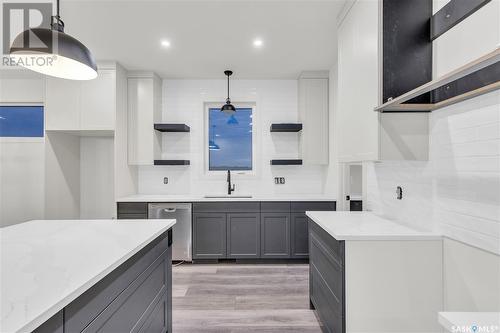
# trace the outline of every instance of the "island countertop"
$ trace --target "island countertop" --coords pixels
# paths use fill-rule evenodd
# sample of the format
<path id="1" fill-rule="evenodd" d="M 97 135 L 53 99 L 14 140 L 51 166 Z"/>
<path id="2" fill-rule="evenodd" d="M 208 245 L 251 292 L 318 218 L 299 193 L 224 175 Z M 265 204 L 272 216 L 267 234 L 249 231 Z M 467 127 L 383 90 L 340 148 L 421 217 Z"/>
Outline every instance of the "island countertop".
<path id="1" fill-rule="evenodd" d="M 32 331 L 115 269 L 173 226 L 176 220 L 36 220 L 0 229 L 0 272 L 1 276 L 0 285 L 1 296 L 0 332 L 23 332 Z"/>
<path id="2" fill-rule="evenodd" d="M 378 216 L 373 213 L 364 211 L 360 212 L 342 211 L 333 211 L 329 212 L 321 211 L 309 211 L 305 214 L 313 221 L 329 234 L 337 240 L 344 240 L 348 241 L 357 240 L 437 240 L 441 239 L 441 235 L 437 233 L 422 231 L 417 230 L 399 223 Z"/>

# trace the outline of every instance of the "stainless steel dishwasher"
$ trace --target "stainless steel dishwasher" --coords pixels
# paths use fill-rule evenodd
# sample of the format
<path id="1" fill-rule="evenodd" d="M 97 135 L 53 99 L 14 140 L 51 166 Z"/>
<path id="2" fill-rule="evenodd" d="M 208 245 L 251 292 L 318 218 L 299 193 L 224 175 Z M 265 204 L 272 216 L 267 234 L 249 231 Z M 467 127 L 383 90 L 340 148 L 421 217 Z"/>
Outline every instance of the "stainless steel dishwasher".
<path id="1" fill-rule="evenodd" d="M 192 203 L 150 203 L 148 206 L 148 219 L 176 219 L 176 223 L 173 228 L 172 261 L 192 261 L 192 226 L 191 221 L 192 217 L 191 213 L 192 209 Z"/>

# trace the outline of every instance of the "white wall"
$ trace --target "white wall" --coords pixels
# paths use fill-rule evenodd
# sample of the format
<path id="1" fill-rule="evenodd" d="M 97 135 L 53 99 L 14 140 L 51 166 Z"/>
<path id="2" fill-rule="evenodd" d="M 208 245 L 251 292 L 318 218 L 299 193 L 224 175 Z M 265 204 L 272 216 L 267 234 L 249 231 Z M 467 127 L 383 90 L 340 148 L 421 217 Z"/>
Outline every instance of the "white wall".
<path id="1" fill-rule="evenodd" d="M 0 227 L 18 223 L 30 220 L 44 218 L 44 145 L 43 138 L 10 141 L 0 138 Z"/>
<path id="2" fill-rule="evenodd" d="M 45 157 L 45 194 L 44 198 L 45 206 L 45 219 L 78 219 L 80 215 L 80 139 L 78 136 L 57 132 L 46 132 Z"/>
<path id="3" fill-rule="evenodd" d="M 322 194 L 324 190 L 326 167 L 316 166 L 270 166 L 270 160 L 277 158 L 297 158 L 299 153 L 299 133 L 270 133 L 269 128 L 272 122 L 296 122 L 298 118 L 297 97 L 297 80 L 231 80 L 231 96 L 233 103 L 244 102 L 256 102 L 256 113 L 254 117 L 254 128 L 256 132 L 257 156 L 257 176 L 233 175 L 236 186 L 236 194 L 270 195 L 275 194 Z M 226 189 L 225 175 L 206 177 L 204 163 L 205 145 L 204 102 L 221 102 L 225 101 L 226 87 L 226 80 L 163 80 L 163 121 L 185 123 L 191 127 L 191 133 L 163 133 L 163 159 L 191 159 L 191 167 L 175 167 L 143 166 L 139 167 L 139 194 L 223 194 Z M 286 177 L 286 185 L 274 185 L 274 176 Z M 163 177 L 169 177 L 169 185 L 163 185 Z"/>
<path id="4" fill-rule="evenodd" d="M 361 164 L 357 164 L 355 165 L 350 165 L 349 168 L 349 193 L 351 197 L 351 200 L 356 199 L 356 200 L 360 200 L 362 196 L 362 166 Z"/>
<path id="5" fill-rule="evenodd" d="M 0 227 L 34 219 L 44 218 L 44 138 L 0 138 Z M 6 105 L 32 103 L 43 104 L 44 86 L 41 76 L 32 74 L 26 71 L 8 70 L 1 70 L 0 75 L 0 104 Z"/>
<path id="6" fill-rule="evenodd" d="M 111 218 L 114 216 L 115 205 L 114 196 L 114 137 L 82 137 L 80 140 L 80 219 L 88 219 Z"/>
<path id="7" fill-rule="evenodd" d="M 90 218 L 110 218 L 115 216 L 114 187 L 114 141 L 112 137 L 80 137 L 66 133 L 46 132 L 44 138 L 0 138 L 0 227 L 35 219 Z M 0 105 L 44 105 L 45 97 L 45 77 L 30 71 L 15 69 L 5 69 L 0 71 Z M 122 130 L 124 125 L 122 120 L 118 133 L 121 143 L 117 152 L 120 168 L 120 195 L 135 193 L 135 188 L 129 190 L 131 176 L 126 174 L 126 156 L 123 152 L 126 147 L 126 134 Z M 120 66 L 119 72 L 120 110 L 121 116 L 126 109 L 126 78 L 123 70 Z"/>

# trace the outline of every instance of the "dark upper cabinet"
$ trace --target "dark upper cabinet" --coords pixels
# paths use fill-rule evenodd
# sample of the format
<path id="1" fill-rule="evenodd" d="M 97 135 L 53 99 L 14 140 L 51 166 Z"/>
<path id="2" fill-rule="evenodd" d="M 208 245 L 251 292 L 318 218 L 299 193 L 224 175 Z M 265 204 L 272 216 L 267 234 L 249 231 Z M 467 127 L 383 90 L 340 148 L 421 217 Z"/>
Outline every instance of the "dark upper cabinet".
<path id="1" fill-rule="evenodd" d="M 290 238 L 291 244 L 291 258 L 308 258 L 309 254 L 308 245 L 308 221 L 307 216 L 303 213 L 291 213 L 291 234 Z"/>
<path id="2" fill-rule="evenodd" d="M 282 212 L 276 212 L 274 213 L 261 213 L 261 258 L 290 258 L 290 213 Z"/>
<path id="3" fill-rule="evenodd" d="M 193 259 L 213 259 L 226 258 L 227 254 L 226 247 L 226 229 L 227 221 L 225 213 L 193 213 Z"/>
<path id="4" fill-rule="evenodd" d="M 227 215 L 227 254 L 228 258 L 260 258 L 260 213 L 231 213 Z"/>

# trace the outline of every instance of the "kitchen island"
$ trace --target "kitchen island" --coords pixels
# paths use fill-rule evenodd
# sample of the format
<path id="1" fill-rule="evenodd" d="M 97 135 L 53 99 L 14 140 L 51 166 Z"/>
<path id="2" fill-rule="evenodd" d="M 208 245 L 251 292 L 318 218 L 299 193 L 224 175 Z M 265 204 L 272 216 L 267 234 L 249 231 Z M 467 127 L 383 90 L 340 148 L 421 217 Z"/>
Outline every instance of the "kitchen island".
<path id="1" fill-rule="evenodd" d="M 114 331 L 159 332 L 171 331 L 171 259 L 172 228 L 176 220 L 37 220 L 11 226 L 0 229 L 1 249 L 1 286 L 0 332 L 81 332 Z"/>
<path id="2" fill-rule="evenodd" d="M 308 212 L 309 224 L 310 292 L 311 307 L 315 308 L 326 332 L 442 332 L 436 316 L 443 309 L 442 244 L 441 234 L 417 230 L 381 217 L 369 212 Z"/>

